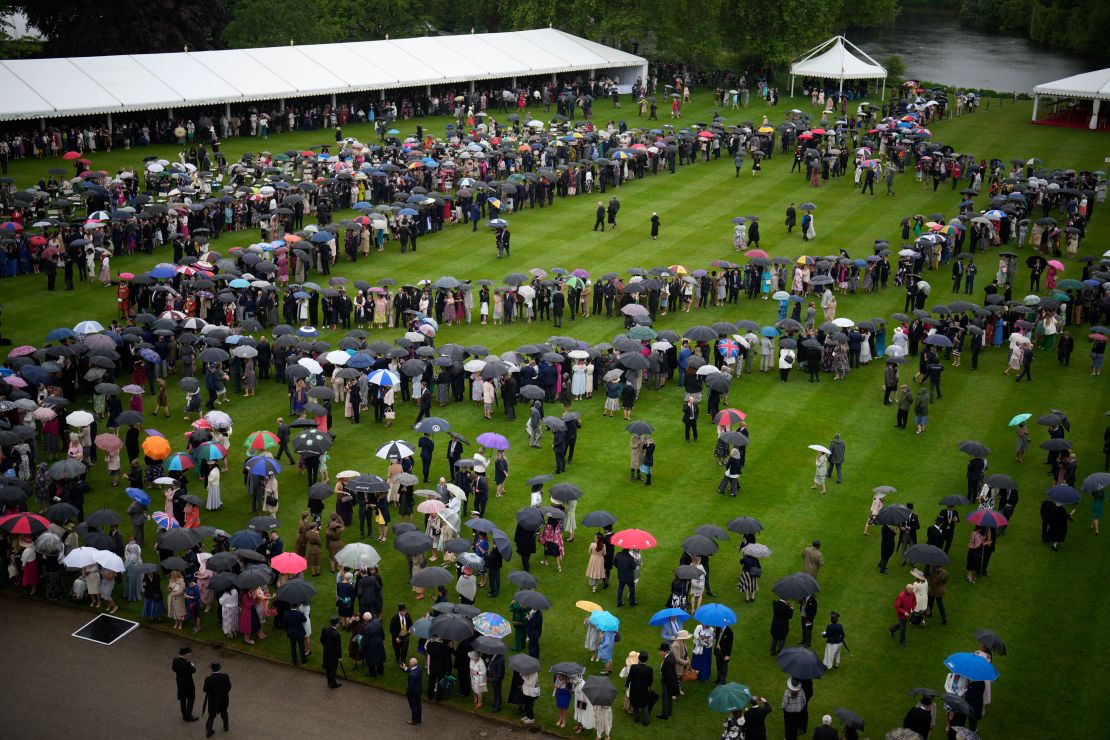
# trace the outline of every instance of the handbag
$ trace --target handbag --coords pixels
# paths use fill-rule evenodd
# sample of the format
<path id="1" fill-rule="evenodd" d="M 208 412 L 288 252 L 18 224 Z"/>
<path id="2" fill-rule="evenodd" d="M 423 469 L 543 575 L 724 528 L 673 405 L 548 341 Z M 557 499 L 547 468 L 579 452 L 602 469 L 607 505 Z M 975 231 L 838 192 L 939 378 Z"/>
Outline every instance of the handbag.
<path id="1" fill-rule="evenodd" d="M 266 505 L 270 507 L 276 507 L 278 504 L 278 500 L 276 496 L 270 494 L 266 496 L 265 501 Z"/>
<path id="2" fill-rule="evenodd" d="M 682 681 L 698 681 L 698 675 L 697 671 L 691 668 L 687 668 L 680 677 Z"/>
<path id="3" fill-rule="evenodd" d="M 752 566 L 749 571 L 749 575 L 754 578 L 758 578 L 761 577 L 762 571 L 761 566 Z"/>
<path id="4" fill-rule="evenodd" d="M 381 525 L 385 525 L 385 520 L 380 510 L 376 512 L 374 519 L 376 524 Z"/>

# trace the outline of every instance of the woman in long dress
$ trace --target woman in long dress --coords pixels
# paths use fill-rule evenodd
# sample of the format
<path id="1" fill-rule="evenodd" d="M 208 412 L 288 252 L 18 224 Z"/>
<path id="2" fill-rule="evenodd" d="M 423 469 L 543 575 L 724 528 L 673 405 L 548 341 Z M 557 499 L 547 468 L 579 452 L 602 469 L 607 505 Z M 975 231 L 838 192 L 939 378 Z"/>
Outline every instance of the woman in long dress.
<path id="1" fill-rule="evenodd" d="M 487 673 L 485 663 L 479 653 L 475 651 L 468 652 L 469 660 L 469 671 L 473 705 L 474 710 L 482 707 L 482 696 L 486 689 Z"/>
<path id="2" fill-rule="evenodd" d="M 232 588 L 222 594 L 219 598 L 219 602 L 221 610 L 221 628 L 226 637 L 233 638 L 238 631 L 240 620 L 239 598 L 236 589 Z"/>
<path id="3" fill-rule="evenodd" d="M 584 361 L 580 360 L 574 365 L 571 386 L 571 391 L 576 401 L 582 399 L 585 394 L 587 389 L 586 374 L 586 365 Z"/>
<path id="4" fill-rule="evenodd" d="M 168 584 L 168 603 L 167 616 L 174 621 L 174 628 L 180 630 L 187 615 L 185 600 L 185 581 L 180 571 L 173 571 L 170 576 Z"/>
<path id="5" fill-rule="evenodd" d="M 604 565 L 606 548 L 603 537 L 600 534 L 595 537 L 595 541 L 589 549 L 589 557 L 586 569 L 586 576 L 590 583 L 592 592 L 596 592 L 598 587 L 605 578 L 605 570 Z"/>
<path id="6" fill-rule="evenodd" d="M 703 682 L 709 681 L 712 673 L 714 628 L 699 623 L 693 634 L 694 648 L 691 665 L 698 672 L 698 681 Z"/>
<path id="7" fill-rule="evenodd" d="M 222 507 L 222 503 L 220 491 L 220 481 L 221 473 L 218 465 L 211 465 L 206 478 L 207 494 L 206 508 L 210 511 L 218 510 Z"/>
<path id="8" fill-rule="evenodd" d="M 139 601 L 143 600 L 142 575 L 136 567 L 142 563 L 141 549 L 133 536 L 125 547 L 125 557 L 124 561 L 126 576 L 124 597 L 128 601 Z"/>

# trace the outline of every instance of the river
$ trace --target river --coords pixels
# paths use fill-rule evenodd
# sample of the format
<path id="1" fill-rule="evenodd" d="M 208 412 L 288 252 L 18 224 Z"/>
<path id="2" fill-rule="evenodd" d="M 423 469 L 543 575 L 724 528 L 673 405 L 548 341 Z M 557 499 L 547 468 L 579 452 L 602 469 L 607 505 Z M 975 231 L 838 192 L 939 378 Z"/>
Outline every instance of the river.
<path id="1" fill-rule="evenodd" d="M 903 9 L 893 27 L 852 32 L 848 38 L 880 63 L 889 55 L 897 54 L 904 60 L 908 77 L 972 90 L 981 88 L 999 91 L 1029 93 L 1038 84 L 1105 67 L 1106 60 L 1089 59 L 1048 48 L 1022 37 L 983 33 L 962 25 L 955 11 L 912 8 Z"/>

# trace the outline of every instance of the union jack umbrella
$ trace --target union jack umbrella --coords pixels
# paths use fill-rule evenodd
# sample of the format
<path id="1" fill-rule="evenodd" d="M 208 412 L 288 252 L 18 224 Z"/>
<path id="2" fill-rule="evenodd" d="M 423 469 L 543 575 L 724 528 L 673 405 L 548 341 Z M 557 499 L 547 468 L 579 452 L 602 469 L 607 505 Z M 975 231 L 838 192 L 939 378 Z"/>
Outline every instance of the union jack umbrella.
<path id="1" fill-rule="evenodd" d="M 739 344 L 731 338 L 723 338 L 718 343 L 718 352 L 724 357 L 733 357 L 737 356 L 740 350 Z"/>

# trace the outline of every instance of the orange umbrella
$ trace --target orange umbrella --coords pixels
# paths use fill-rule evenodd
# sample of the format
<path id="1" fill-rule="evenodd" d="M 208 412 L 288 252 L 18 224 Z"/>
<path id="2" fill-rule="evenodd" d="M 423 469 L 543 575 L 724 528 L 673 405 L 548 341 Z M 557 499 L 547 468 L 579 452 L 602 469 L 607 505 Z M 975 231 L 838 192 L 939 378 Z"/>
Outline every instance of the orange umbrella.
<path id="1" fill-rule="evenodd" d="M 171 449 L 169 441 L 163 437 L 158 437 L 150 436 L 142 444 L 142 450 L 147 457 L 156 460 L 163 460 L 170 455 Z"/>

